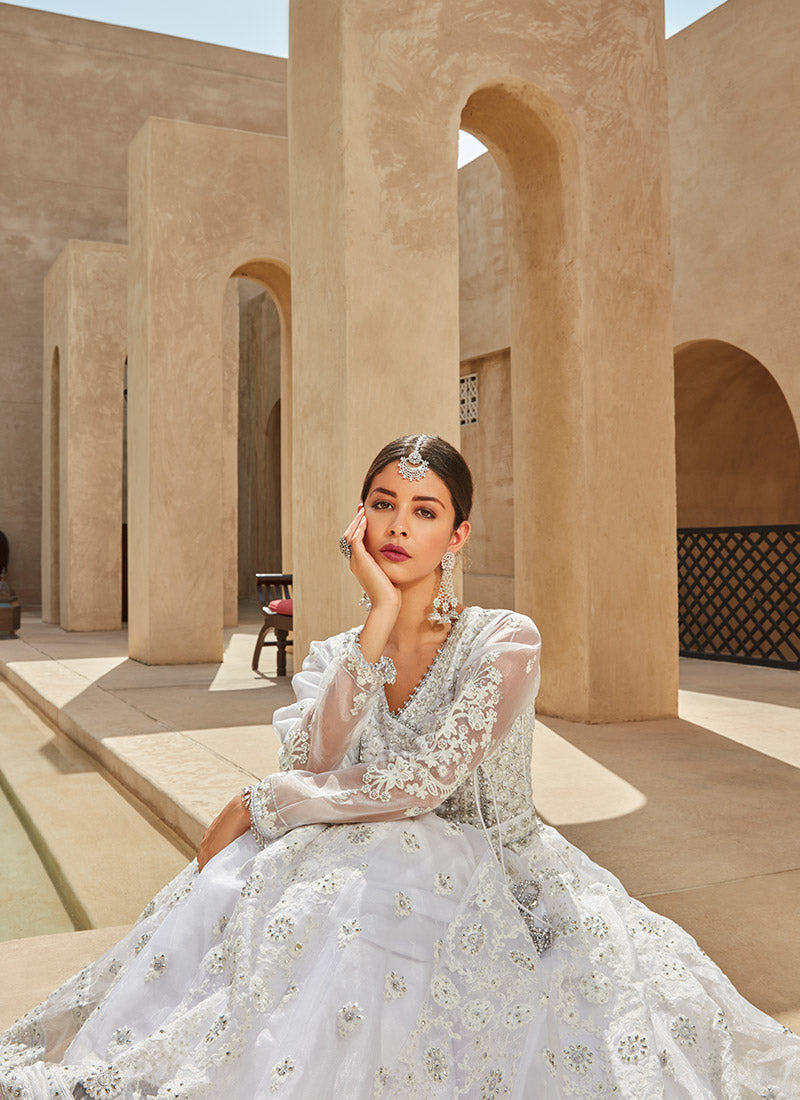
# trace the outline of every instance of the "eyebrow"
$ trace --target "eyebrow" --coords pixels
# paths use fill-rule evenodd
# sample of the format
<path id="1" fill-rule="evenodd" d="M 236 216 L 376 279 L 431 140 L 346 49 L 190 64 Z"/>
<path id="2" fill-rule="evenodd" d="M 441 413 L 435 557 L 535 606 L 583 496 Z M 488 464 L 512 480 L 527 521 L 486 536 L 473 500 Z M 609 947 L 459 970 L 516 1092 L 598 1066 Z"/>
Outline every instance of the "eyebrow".
<path id="1" fill-rule="evenodd" d="M 442 501 L 435 497 L 431 496 L 427 496 L 415 495 L 412 499 L 413 501 L 426 502 L 434 502 L 443 507 L 445 507 Z M 396 499 L 396 492 L 380 487 L 374 487 L 371 491 L 371 493 L 379 492 Z"/>

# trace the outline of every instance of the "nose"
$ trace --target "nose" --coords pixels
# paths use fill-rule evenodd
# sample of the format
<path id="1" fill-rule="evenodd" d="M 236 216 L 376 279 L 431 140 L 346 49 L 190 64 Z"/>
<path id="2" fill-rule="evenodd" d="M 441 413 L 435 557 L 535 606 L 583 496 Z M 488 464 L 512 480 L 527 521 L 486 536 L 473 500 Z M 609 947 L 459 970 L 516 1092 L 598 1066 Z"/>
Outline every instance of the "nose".
<path id="1" fill-rule="evenodd" d="M 390 526 L 390 533 L 394 535 L 398 534 L 407 535 L 405 520 L 399 513 L 396 513 Z"/>

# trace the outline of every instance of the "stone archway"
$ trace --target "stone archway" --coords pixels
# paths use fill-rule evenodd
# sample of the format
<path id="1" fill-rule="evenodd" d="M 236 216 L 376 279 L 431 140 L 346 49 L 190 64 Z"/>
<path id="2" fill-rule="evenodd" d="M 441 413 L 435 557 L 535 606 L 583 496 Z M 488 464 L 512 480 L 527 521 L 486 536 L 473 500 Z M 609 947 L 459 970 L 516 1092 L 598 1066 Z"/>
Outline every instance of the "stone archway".
<path id="1" fill-rule="evenodd" d="M 705 339 L 685 342 L 675 350 L 676 448 L 678 527 L 709 527 L 800 523 L 800 443 L 791 410 L 777 381 L 763 363 L 743 349 L 721 340 Z"/>
<path id="2" fill-rule="evenodd" d="M 443 0 L 432 9 L 420 0 L 335 0 L 322 10 L 311 0 L 294 0 L 290 8 L 292 55 L 289 60 L 294 306 L 295 419 L 315 428 L 308 447 L 295 449 L 295 543 L 295 652 L 301 657 L 311 640 L 350 625 L 355 605 L 349 576 L 319 570 L 318 545 L 334 545 L 365 467 L 382 442 L 404 431 L 432 431 L 453 439 L 458 433 L 458 251 L 456 146 L 459 124 L 485 142 L 512 184 L 511 213 L 514 359 L 517 607 L 537 618 L 545 635 L 543 710 L 582 720 L 640 719 L 675 714 L 677 703 L 674 464 L 667 208 L 666 84 L 660 8 L 654 1 L 633 10 L 625 0 L 610 0 L 599 23 L 587 24 L 579 0 L 553 7 L 542 0 L 511 0 L 500 21 L 490 0 L 476 0 L 465 20 L 461 0 Z"/>

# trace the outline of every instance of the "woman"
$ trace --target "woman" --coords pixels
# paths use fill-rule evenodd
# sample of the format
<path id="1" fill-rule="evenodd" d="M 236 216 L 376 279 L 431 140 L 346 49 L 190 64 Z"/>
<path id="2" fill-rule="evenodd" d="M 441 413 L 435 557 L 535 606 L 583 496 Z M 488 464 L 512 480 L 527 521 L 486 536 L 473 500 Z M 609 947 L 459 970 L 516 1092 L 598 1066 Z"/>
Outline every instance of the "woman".
<path id="1" fill-rule="evenodd" d="M 5 1033 L 3 1097 L 158 1097 L 472 1097 L 785 1098 L 800 1096 L 800 1040 L 745 1001 L 684 931 L 627 896 L 619 882 L 538 820 L 531 804 L 529 766 L 540 644 L 534 623 L 520 614 L 459 607 L 452 586 L 452 562 L 468 537 L 472 484 L 462 456 L 438 437 L 402 437 L 383 448 L 367 473 L 358 512 L 340 542 L 370 607 L 365 626 L 314 645 L 294 683 L 298 702 L 275 713 L 284 770 L 234 797 L 207 831 L 194 862 L 149 905 L 127 938 Z"/>

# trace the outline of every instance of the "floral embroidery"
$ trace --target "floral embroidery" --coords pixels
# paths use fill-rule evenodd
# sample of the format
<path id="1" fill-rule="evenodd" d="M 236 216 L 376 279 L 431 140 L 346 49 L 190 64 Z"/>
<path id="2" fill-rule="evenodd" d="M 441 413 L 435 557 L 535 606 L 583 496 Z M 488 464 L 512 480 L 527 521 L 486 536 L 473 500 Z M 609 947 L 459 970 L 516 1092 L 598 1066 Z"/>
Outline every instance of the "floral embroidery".
<path id="1" fill-rule="evenodd" d="M 440 974 L 433 978 L 431 985 L 431 993 L 434 1000 L 439 1004 L 446 1008 L 454 1008 L 460 1003 L 460 995 L 453 983 L 447 976 Z"/>
<path id="2" fill-rule="evenodd" d="M 395 896 L 395 915 L 405 917 L 412 915 L 412 905 L 409 897 L 401 891 L 398 891 Z"/>
<path id="3" fill-rule="evenodd" d="M 475 955 L 483 948 L 486 938 L 484 929 L 482 925 L 478 923 L 474 923 L 461 935 L 460 942 L 462 950 L 469 954 Z"/>
<path id="4" fill-rule="evenodd" d="M 565 1049 L 563 1053 L 565 1065 L 574 1073 L 583 1074 L 587 1073 L 591 1067 L 594 1060 L 594 1055 L 585 1045 L 579 1044 L 573 1044 Z"/>
<path id="5" fill-rule="evenodd" d="M 419 851 L 421 846 L 420 846 L 419 842 L 414 834 L 406 831 L 402 831 L 400 839 L 400 845 L 402 850 L 407 853 L 414 853 Z"/>
<path id="6" fill-rule="evenodd" d="M 295 1070 L 295 1064 L 290 1058 L 286 1057 L 273 1068 L 271 1075 L 271 1091 L 277 1091 L 279 1087 L 283 1084 Z"/>
<path id="7" fill-rule="evenodd" d="M 647 1055 L 648 1049 L 647 1038 L 637 1033 L 626 1035 L 618 1045 L 617 1052 L 622 1061 L 628 1064 L 636 1064 Z"/>
<path id="8" fill-rule="evenodd" d="M 163 975 L 167 967 L 167 957 L 163 954 L 157 954 L 152 960 L 149 968 L 145 977 L 145 981 L 148 982 L 155 980 Z"/>
<path id="9" fill-rule="evenodd" d="M 86 1076 L 82 1082 L 86 1094 L 93 1100 L 109 1100 L 120 1095 L 122 1080 L 122 1075 L 115 1067 L 109 1066 L 104 1069 L 99 1069 Z"/>
<path id="10" fill-rule="evenodd" d="M 368 696 L 366 692 L 360 692 L 354 696 L 350 710 L 351 716 L 357 716 L 364 707 L 368 699 Z"/>
<path id="11" fill-rule="evenodd" d="M 677 1042 L 682 1046 L 692 1046 L 696 1044 L 697 1040 L 697 1031 L 695 1026 L 684 1016 L 679 1016 L 670 1024 L 670 1029 Z"/>
<path id="12" fill-rule="evenodd" d="M 363 1017 L 363 1012 L 360 1006 L 356 1003 L 347 1003 L 340 1008 L 337 1014 L 337 1029 L 340 1036 L 345 1037 L 361 1024 Z"/>
<path id="13" fill-rule="evenodd" d="M 349 826 L 347 830 L 347 838 L 350 843 L 360 845 L 366 844 L 374 837 L 374 828 L 368 824 L 362 823 L 357 823 Z"/>
<path id="14" fill-rule="evenodd" d="M 482 999 L 475 999 L 465 1004 L 462 1010 L 461 1017 L 464 1027 L 468 1030 L 473 1032 L 482 1030 L 492 1017 L 493 1011 L 492 1005 L 489 1001 Z"/>
<path id="15" fill-rule="evenodd" d="M 151 938 L 153 933 L 149 932 L 142 935 L 137 942 L 135 949 L 135 954 L 139 954 L 141 951 L 147 944 Z"/>
<path id="16" fill-rule="evenodd" d="M 434 892 L 436 895 L 443 896 L 453 893 L 453 884 L 451 876 L 442 872 L 435 874 L 434 883 Z"/>
<path id="17" fill-rule="evenodd" d="M 425 1052 L 424 1061 L 425 1067 L 428 1074 L 432 1080 L 439 1082 L 446 1080 L 449 1074 L 449 1067 L 444 1052 L 439 1048 L 430 1048 Z"/>
<path id="18" fill-rule="evenodd" d="M 361 931 L 361 927 L 357 918 L 352 918 L 341 926 L 337 939 L 338 945 L 341 949 L 344 947 L 356 937 Z"/>
<path id="19" fill-rule="evenodd" d="M 266 935 L 275 942 L 283 942 L 290 938 L 294 930 L 295 925 L 292 919 L 286 916 L 282 916 L 274 919 L 266 928 Z"/>
<path id="20" fill-rule="evenodd" d="M 504 1076 L 501 1070 L 496 1069 L 491 1071 L 485 1080 L 481 1094 L 481 1100 L 497 1100 L 497 1098 L 508 1093 L 508 1089 L 504 1083 Z"/>
<path id="21" fill-rule="evenodd" d="M 125 1046 L 133 1043 L 134 1039 L 134 1034 L 131 1028 L 127 1027 L 118 1027 L 112 1034 L 112 1042 L 118 1046 Z"/>
<path id="22" fill-rule="evenodd" d="M 395 971 L 391 971 L 386 975 L 384 996 L 387 1001 L 401 997 L 405 995 L 407 990 L 405 979 Z"/>
<path id="23" fill-rule="evenodd" d="M 528 1023 L 534 1016 L 536 1011 L 534 1006 L 530 1004 L 517 1004 L 510 1007 L 506 1012 L 503 1021 L 506 1028 L 512 1029 L 516 1029 L 523 1025 Z"/>
<path id="24" fill-rule="evenodd" d="M 613 990 L 613 984 L 604 974 L 593 971 L 581 978 L 579 985 L 582 996 L 589 1002 L 595 1004 L 603 1004 L 608 1002 Z"/>
<path id="25" fill-rule="evenodd" d="M 510 959 L 518 966 L 532 972 L 536 970 L 536 963 L 532 956 L 523 952 L 516 950 L 512 950 L 509 954 Z"/>

